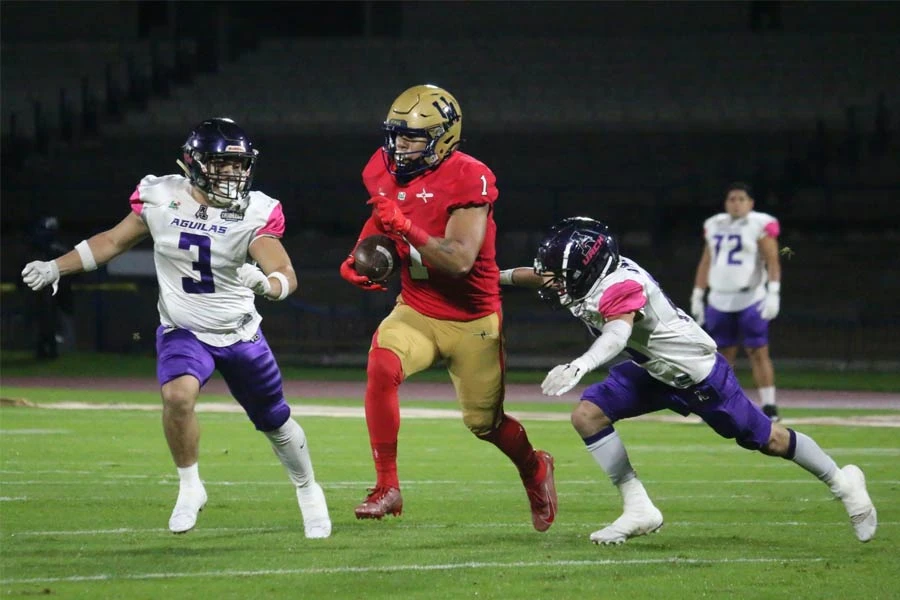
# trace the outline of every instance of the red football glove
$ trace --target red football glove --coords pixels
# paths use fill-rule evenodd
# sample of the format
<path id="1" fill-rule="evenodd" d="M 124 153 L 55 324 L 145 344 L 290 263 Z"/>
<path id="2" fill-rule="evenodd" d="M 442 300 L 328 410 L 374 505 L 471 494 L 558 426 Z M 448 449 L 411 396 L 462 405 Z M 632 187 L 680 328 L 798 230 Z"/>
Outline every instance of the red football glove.
<path id="1" fill-rule="evenodd" d="M 404 215 L 396 201 L 383 196 L 374 196 L 366 203 L 373 205 L 373 214 L 388 233 L 397 233 L 403 235 L 407 234 L 412 226 L 411 220 Z"/>
<path id="2" fill-rule="evenodd" d="M 366 203 L 373 205 L 373 216 L 383 227 L 389 235 L 401 235 L 413 246 L 418 247 L 425 245 L 431 236 L 426 231 L 412 223 L 410 219 L 405 216 L 396 201 L 383 196 L 374 196 Z"/>
<path id="3" fill-rule="evenodd" d="M 384 285 L 372 281 L 367 277 L 358 273 L 353 266 L 355 259 L 350 254 L 340 267 L 340 276 L 355 286 L 367 291 L 386 291 L 387 289 Z"/>

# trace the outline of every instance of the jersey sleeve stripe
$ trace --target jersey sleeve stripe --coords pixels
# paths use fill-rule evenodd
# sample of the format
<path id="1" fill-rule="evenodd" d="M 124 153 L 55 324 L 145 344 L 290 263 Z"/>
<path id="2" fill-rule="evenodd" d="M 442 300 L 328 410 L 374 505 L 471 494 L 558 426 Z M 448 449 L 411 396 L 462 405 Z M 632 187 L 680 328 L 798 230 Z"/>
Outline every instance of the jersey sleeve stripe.
<path id="1" fill-rule="evenodd" d="M 138 215 L 141 215 L 143 208 L 143 202 L 141 198 L 140 191 L 140 186 L 137 186 L 132 194 L 129 199 L 131 210 Z"/>
<path id="2" fill-rule="evenodd" d="M 603 293 L 600 299 L 598 309 L 601 315 L 606 319 L 638 310 L 648 303 L 641 284 L 633 280 L 626 280 L 612 285 Z"/>
<path id="3" fill-rule="evenodd" d="M 278 238 L 283 237 L 285 229 L 285 220 L 281 203 L 277 203 L 271 212 L 265 225 L 257 231 L 255 237 L 268 236 Z"/>

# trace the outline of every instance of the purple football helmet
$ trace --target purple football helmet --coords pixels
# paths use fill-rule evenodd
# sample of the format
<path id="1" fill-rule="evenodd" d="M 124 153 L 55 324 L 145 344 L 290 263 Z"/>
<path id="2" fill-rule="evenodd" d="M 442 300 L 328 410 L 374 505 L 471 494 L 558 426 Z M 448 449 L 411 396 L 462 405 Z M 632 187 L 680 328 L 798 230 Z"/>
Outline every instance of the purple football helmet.
<path id="1" fill-rule="evenodd" d="M 618 243 L 606 224 L 586 217 L 570 217 L 554 225 L 539 246 L 534 263 L 535 274 L 552 277 L 538 291 L 540 298 L 555 307 L 567 307 L 584 299 L 596 283 L 617 269 L 619 265 Z"/>
<path id="2" fill-rule="evenodd" d="M 195 127 L 182 147 L 183 161 L 178 161 L 193 185 L 205 192 L 212 205 L 221 208 L 231 207 L 241 210 L 246 207 L 246 200 L 249 193 L 254 173 L 254 169 L 258 154 L 247 134 L 230 118 L 212 118 L 204 121 Z"/>

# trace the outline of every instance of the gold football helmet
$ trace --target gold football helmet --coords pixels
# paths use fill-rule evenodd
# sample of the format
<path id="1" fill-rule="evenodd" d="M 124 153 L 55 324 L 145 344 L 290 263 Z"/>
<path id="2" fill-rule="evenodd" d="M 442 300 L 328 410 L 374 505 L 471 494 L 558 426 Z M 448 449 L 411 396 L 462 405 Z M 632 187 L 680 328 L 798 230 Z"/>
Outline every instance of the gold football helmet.
<path id="1" fill-rule="evenodd" d="M 411 87 L 400 94 L 391 105 L 383 126 L 385 139 L 383 148 L 386 167 L 391 174 L 400 179 L 408 180 L 426 170 L 435 168 L 456 149 L 461 140 L 462 113 L 458 102 L 448 91 L 436 86 L 428 84 Z M 428 142 L 423 152 L 397 152 L 396 140 L 398 135 L 413 138 L 424 138 Z"/>

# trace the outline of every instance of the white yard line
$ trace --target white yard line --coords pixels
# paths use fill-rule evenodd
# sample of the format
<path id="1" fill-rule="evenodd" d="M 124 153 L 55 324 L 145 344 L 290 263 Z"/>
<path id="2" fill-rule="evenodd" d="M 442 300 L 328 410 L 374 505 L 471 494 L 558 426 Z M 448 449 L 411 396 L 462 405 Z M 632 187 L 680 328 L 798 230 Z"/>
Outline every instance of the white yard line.
<path id="1" fill-rule="evenodd" d="M 695 559 L 673 557 L 654 559 L 627 559 L 623 560 L 607 559 L 571 561 L 501 562 L 485 562 L 475 561 L 435 564 L 413 564 L 378 566 L 338 567 L 315 567 L 292 569 L 225 570 L 187 572 L 77 575 L 63 577 L 19 578 L 1 579 L 0 585 L 66 582 L 158 580 L 167 579 L 242 577 L 267 577 L 283 575 L 329 575 L 338 574 L 448 571 L 482 569 L 522 569 L 568 567 L 629 566 L 732 564 L 799 563 L 823 562 L 825 557 L 792 558 L 784 557 L 767 558 Z"/>
<path id="2" fill-rule="evenodd" d="M 900 414 L 889 414 L 885 415 L 865 415 L 849 417 L 833 417 L 829 416 L 796 418 L 784 418 L 782 423 L 788 425 L 817 425 L 900 428 Z M 161 411 L 160 404 L 117 403 L 54 402 L 56 403 L 29 403 L 24 406 L 55 410 L 112 410 Z M 292 413 L 298 416 L 353 418 L 364 418 L 364 407 L 356 407 L 296 404 L 292 409 Z M 431 408 L 400 408 L 401 418 L 412 419 L 462 419 L 459 410 Z M 508 411 L 511 416 L 528 421 L 570 421 L 569 412 Z M 243 409 L 236 403 L 201 402 L 195 406 L 198 413 L 242 413 Z M 698 424 L 702 421 L 697 416 L 683 417 L 672 414 L 662 413 L 642 416 L 632 420 L 639 420 L 688 424 Z M 50 433 L 56 430 L 26 430 L 31 433 Z M 17 430 L 3 430 L 0 434 L 17 433 Z"/>

